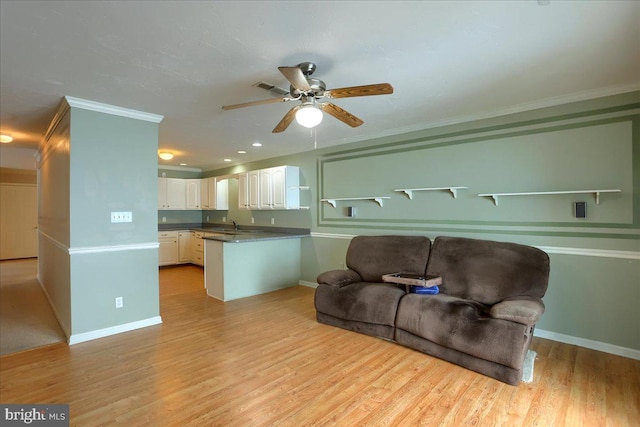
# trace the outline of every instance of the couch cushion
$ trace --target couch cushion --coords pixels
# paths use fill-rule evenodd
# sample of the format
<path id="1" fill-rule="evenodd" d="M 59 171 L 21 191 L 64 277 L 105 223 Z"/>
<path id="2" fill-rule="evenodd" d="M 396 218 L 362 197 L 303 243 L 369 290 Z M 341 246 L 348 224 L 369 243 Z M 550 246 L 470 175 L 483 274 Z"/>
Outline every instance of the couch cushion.
<path id="1" fill-rule="evenodd" d="M 547 290 L 549 271 L 549 259 L 546 253 L 534 247 L 511 243 L 463 238 L 445 237 L 437 237 L 434 241 L 427 269 L 427 275 L 437 275 L 443 277 L 443 283 L 440 287 L 441 293 L 472 300 L 491 305 L 513 296 L 530 296 L 542 298 Z"/>
<path id="2" fill-rule="evenodd" d="M 453 349 L 486 360 L 517 369 L 521 368 L 528 341 L 529 327 L 522 324 L 489 317 L 488 307 L 480 303 L 443 294 L 429 295 L 407 294 L 400 302 L 397 315 L 396 328 L 433 342 L 441 346 Z"/>
<path id="3" fill-rule="evenodd" d="M 420 236 L 357 236 L 352 239 L 347 252 L 346 259 L 347 267 L 358 272 L 364 281 L 371 282 L 381 282 L 384 274 L 399 272 L 418 274 L 424 274 L 428 260 L 431 243 L 428 237 Z"/>
<path id="4" fill-rule="evenodd" d="M 341 287 L 334 287 L 326 285 L 320 285 L 316 288 L 315 297 L 315 306 L 317 311 L 338 318 L 346 320 L 394 326 L 398 304 L 401 297 L 405 294 L 404 290 L 397 286 L 390 284 L 359 282 Z"/>

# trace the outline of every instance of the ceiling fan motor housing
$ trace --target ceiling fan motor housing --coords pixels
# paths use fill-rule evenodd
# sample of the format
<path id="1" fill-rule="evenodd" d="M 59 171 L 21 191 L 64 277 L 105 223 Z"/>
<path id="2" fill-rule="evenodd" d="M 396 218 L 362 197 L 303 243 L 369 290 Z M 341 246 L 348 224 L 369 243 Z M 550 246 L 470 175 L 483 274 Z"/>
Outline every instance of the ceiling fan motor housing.
<path id="1" fill-rule="evenodd" d="M 326 84 L 321 80 L 315 78 L 311 78 L 307 77 L 306 79 L 310 87 L 310 91 L 302 91 L 292 86 L 291 84 L 290 89 L 290 93 L 293 97 L 297 97 L 301 95 L 312 95 L 316 97 L 322 97 L 326 89 Z"/>
<path id="2" fill-rule="evenodd" d="M 306 76 L 309 76 L 313 74 L 316 69 L 316 64 L 315 64 L 311 62 L 303 62 L 297 65 L 297 67 L 301 69 L 302 73 Z"/>

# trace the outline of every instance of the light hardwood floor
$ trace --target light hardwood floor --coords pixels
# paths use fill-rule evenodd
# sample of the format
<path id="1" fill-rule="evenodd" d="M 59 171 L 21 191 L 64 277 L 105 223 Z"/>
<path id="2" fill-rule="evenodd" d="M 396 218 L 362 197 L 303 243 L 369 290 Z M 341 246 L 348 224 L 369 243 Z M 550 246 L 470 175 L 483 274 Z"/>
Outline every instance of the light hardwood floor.
<path id="1" fill-rule="evenodd" d="M 458 426 L 467 425 L 490 426 L 637 426 L 640 420 L 640 361 L 633 360 L 534 337 L 532 347 L 537 353 L 533 383 L 514 387 L 386 341 L 316 323 L 312 289 L 298 286 L 260 296 L 223 303 L 207 297 L 202 287 L 202 270 L 196 266 L 161 269 L 161 313 L 163 324 L 75 345 L 60 344 L 0 358 L 0 402 L 5 403 L 70 403 L 71 425 L 84 426 L 113 425 L 126 426 L 303 426 L 311 425 L 368 426 L 393 425 Z"/>

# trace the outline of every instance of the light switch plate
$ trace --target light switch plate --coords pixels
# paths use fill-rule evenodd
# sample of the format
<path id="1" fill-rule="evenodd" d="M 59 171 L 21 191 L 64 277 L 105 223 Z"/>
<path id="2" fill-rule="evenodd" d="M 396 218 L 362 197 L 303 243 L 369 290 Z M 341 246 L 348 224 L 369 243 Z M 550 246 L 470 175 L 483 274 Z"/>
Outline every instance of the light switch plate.
<path id="1" fill-rule="evenodd" d="M 111 212 L 111 223 L 128 223 L 132 222 L 132 212 Z"/>

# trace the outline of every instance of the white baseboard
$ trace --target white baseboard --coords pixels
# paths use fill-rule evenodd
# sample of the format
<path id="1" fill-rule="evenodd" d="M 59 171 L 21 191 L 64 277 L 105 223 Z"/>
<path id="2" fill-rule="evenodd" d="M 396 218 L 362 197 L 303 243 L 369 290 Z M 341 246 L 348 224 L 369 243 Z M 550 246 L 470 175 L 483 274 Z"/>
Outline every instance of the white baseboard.
<path id="1" fill-rule="evenodd" d="M 68 339 L 68 344 L 71 345 L 108 336 L 130 331 L 154 325 L 161 324 L 162 320 L 160 316 L 155 316 L 155 317 L 106 328 L 83 333 L 71 335 Z"/>
<path id="2" fill-rule="evenodd" d="M 640 350 L 633 349 L 602 342 L 572 336 L 544 330 L 536 329 L 534 332 L 534 336 L 564 343 L 569 344 L 604 352 L 629 358 L 637 360 L 640 360 Z"/>
<path id="3" fill-rule="evenodd" d="M 299 285 L 313 288 L 317 288 L 318 286 L 318 284 L 314 282 L 307 281 L 301 280 L 299 280 Z"/>

